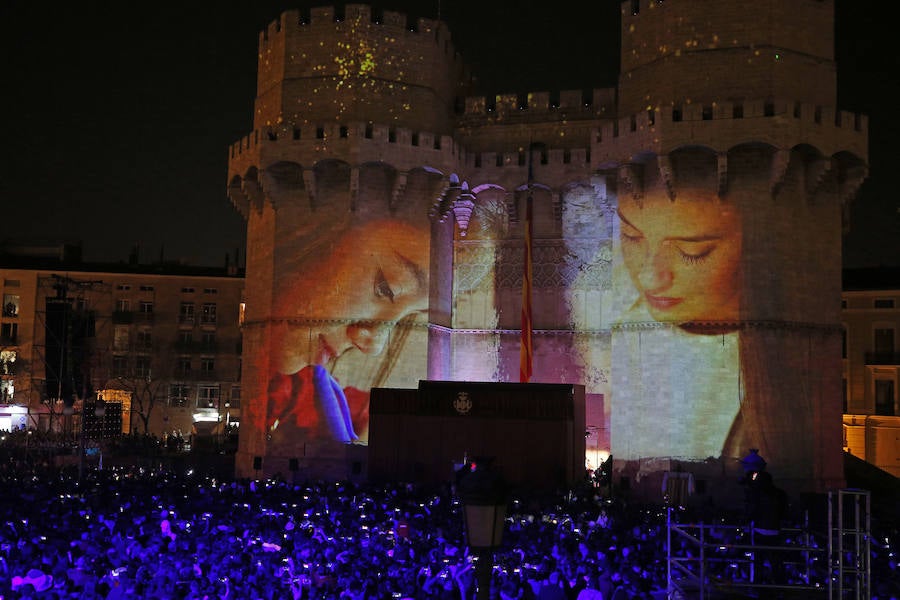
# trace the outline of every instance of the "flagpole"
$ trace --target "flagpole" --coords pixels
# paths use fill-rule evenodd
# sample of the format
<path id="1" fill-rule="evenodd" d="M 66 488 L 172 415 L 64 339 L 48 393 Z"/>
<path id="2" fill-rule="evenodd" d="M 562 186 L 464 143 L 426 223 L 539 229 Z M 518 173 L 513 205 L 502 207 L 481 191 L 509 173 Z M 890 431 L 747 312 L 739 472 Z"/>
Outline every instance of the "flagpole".
<path id="1" fill-rule="evenodd" d="M 530 144 L 528 152 L 528 175 L 525 220 L 524 247 L 521 323 L 520 358 L 520 383 L 529 383 L 533 372 L 532 317 L 532 274 L 533 258 L 532 254 L 533 214 L 533 205 L 532 184 L 533 180 L 532 153 L 534 144 Z"/>

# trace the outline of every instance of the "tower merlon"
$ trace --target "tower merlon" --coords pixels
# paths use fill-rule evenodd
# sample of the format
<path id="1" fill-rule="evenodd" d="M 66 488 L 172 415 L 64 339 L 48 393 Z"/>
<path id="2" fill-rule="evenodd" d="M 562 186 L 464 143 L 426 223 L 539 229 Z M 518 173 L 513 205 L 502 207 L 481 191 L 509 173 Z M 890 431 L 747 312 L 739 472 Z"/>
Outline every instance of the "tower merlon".
<path id="1" fill-rule="evenodd" d="M 615 88 L 600 88 L 587 91 L 581 90 L 562 90 L 555 94 L 547 91 L 536 91 L 523 94 L 513 93 L 498 94 L 492 98 L 485 96 L 467 96 L 464 101 L 464 115 L 486 115 L 491 114 L 502 116 L 527 111 L 535 113 L 560 110 L 583 113 L 587 115 L 606 113 L 611 114 L 614 108 Z"/>
<path id="2" fill-rule="evenodd" d="M 836 110 L 832 107 L 822 106 L 782 99 L 777 100 L 755 99 L 742 102 L 717 102 L 706 105 L 689 104 L 660 107 L 640 113 L 624 116 L 601 124 L 592 144 L 592 154 L 600 164 L 625 160 L 634 153 L 650 150 L 662 154 L 684 145 L 696 144 L 699 139 L 722 150 L 753 140 L 784 148 L 804 143 L 816 147 L 823 155 L 830 156 L 840 152 L 848 152 L 865 161 L 868 156 L 868 117 L 863 114 Z"/>

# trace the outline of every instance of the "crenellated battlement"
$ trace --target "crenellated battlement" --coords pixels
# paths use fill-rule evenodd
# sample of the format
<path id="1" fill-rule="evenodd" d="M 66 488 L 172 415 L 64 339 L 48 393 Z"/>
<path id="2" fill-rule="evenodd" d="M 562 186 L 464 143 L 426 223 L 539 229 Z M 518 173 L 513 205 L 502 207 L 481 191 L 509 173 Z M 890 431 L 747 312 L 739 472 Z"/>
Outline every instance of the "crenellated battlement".
<path id="1" fill-rule="evenodd" d="M 344 124 L 328 123 L 320 125 L 307 124 L 296 126 L 287 124 L 255 130 L 229 146 L 229 179 L 244 176 L 248 169 L 259 166 L 263 160 L 270 162 L 288 156 L 307 157 L 303 162 L 313 164 L 322 157 L 343 157 L 352 154 L 357 162 L 376 160 L 401 164 L 405 169 L 413 164 L 430 165 L 440 169 L 473 171 L 520 170 L 524 179 L 529 157 L 526 147 L 513 151 L 474 151 L 463 146 L 452 136 L 381 124 L 353 123 Z M 535 150 L 533 160 L 542 167 L 585 167 L 591 164 L 591 147 L 551 147 Z"/>
<path id="2" fill-rule="evenodd" d="M 721 150 L 752 141 L 771 144 L 777 147 L 789 147 L 801 142 L 817 148 L 823 155 L 830 156 L 843 151 L 864 158 L 868 153 L 868 116 L 846 111 L 837 111 L 832 107 L 787 100 L 749 100 L 741 103 L 730 102 L 677 105 L 620 117 L 601 124 L 592 145 L 592 152 L 599 164 L 620 162 L 639 152 L 650 151 L 663 154 L 681 146 L 696 144 L 698 139 Z"/>
<path id="3" fill-rule="evenodd" d="M 479 116 L 490 115 L 502 117 L 523 113 L 564 112 L 568 115 L 579 114 L 586 116 L 610 115 L 614 113 L 615 105 L 615 88 L 601 88 L 588 91 L 578 90 L 563 90 L 556 93 L 541 91 L 523 93 L 499 94 L 491 98 L 484 96 L 471 96 L 464 99 L 463 116 Z"/>
<path id="4" fill-rule="evenodd" d="M 294 125 L 284 124 L 255 130 L 229 146 L 229 162 L 240 163 L 241 156 L 246 154 L 251 161 L 256 161 L 261 150 L 282 145 L 290 146 L 295 154 L 300 149 L 305 148 L 312 152 L 325 151 L 341 156 L 341 145 L 345 144 L 348 149 L 351 144 L 361 146 L 355 150 L 365 156 L 365 145 L 382 154 L 386 145 L 401 149 L 410 148 L 423 155 L 435 157 L 444 156 L 443 162 L 454 157 L 459 150 L 452 136 L 412 130 L 407 128 L 379 124 L 359 123 L 329 123 L 319 125 L 311 124 Z M 242 174 L 233 171 L 229 176 Z"/>
<path id="5" fill-rule="evenodd" d="M 348 4 L 342 10 L 335 6 L 312 7 L 306 12 L 295 9 L 285 11 L 259 34 L 260 67 L 264 64 L 266 52 L 279 48 L 287 41 L 294 45 L 307 43 L 303 49 L 314 52 L 316 47 L 327 47 L 322 42 L 327 38 L 329 42 L 342 36 L 354 36 L 356 42 L 368 46 L 369 50 L 377 50 L 381 45 L 395 52 L 398 44 L 428 45 L 460 68 L 464 67 L 462 58 L 453 45 L 450 31 L 442 21 L 425 18 L 415 18 L 408 14 L 386 10 L 382 11 L 373 10 L 371 6 L 360 4 Z M 368 38 L 368 42 L 361 38 Z"/>
<path id="6" fill-rule="evenodd" d="M 324 6 L 312 7 L 306 11 L 295 9 L 285 11 L 280 18 L 272 22 L 260 35 L 260 43 L 281 32 L 282 28 L 290 26 L 308 29 L 312 31 L 320 27 L 332 28 L 337 23 L 368 24 L 381 27 L 381 33 L 397 36 L 404 34 L 434 35 L 435 41 L 441 42 L 450 40 L 450 33 L 445 24 L 437 20 L 412 16 L 402 12 L 373 10 L 371 6 L 362 4 L 347 4 L 342 10 L 340 6 Z"/>
<path id="7" fill-rule="evenodd" d="M 422 18 L 415 19 L 403 13 L 375 11 L 368 5 L 351 4 L 342 9 L 330 6 L 312 8 L 306 13 L 296 9 L 283 12 L 260 33 L 259 40 L 255 128 L 281 121 L 284 115 L 294 115 L 299 109 L 309 121 L 343 119 L 356 121 L 391 122 L 410 128 L 449 132 L 454 99 L 466 93 L 473 80 L 453 45 L 449 30 L 443 22 Z"/>

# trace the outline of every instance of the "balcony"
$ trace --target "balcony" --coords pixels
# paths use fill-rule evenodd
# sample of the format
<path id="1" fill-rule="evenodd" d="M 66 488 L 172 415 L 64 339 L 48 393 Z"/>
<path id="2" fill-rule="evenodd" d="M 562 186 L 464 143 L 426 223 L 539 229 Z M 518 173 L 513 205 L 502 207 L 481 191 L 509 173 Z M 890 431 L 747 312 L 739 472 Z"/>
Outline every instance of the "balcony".
<path id="1" fill-rule="evenodd" d="M 0 347 L 17 346 L 17 335 L 0 335 Z"/>
<path id="2" fill-rule="evenodd" d="M 865 364 L 870 366 L 874 365 L 889 366 L 900 366 L 900 352 L 865 352 Z"/>

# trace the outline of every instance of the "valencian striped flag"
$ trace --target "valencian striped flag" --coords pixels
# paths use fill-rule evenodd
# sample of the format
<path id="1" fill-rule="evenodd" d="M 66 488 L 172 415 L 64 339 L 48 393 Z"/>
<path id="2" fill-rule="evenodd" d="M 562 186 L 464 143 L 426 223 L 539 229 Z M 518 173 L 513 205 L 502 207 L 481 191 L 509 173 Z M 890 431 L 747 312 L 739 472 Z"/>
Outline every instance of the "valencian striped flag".
<path id="1" fill-rule="evenodd" d="M 524 262 L 522 292 L 521 327 L 520 366 L 520 383 L 528 383 L 532 375 L 533 352 L 532 339 L 532 267 L 533 263 L 532 254 L 532 224 L 533 200 L 530 188 L 526 200 L 525 236 L 524 251 Z"/>

